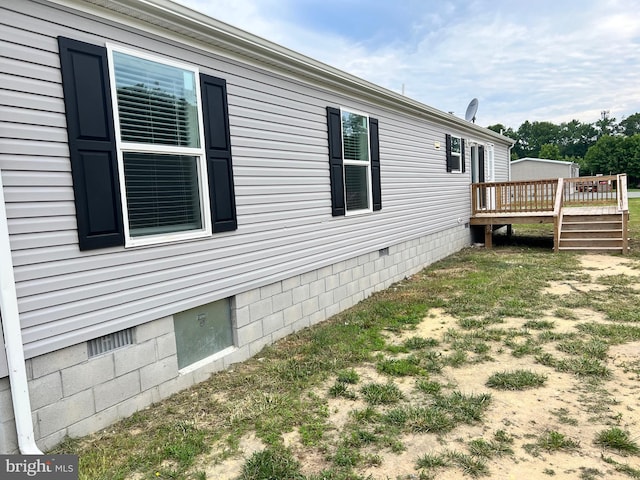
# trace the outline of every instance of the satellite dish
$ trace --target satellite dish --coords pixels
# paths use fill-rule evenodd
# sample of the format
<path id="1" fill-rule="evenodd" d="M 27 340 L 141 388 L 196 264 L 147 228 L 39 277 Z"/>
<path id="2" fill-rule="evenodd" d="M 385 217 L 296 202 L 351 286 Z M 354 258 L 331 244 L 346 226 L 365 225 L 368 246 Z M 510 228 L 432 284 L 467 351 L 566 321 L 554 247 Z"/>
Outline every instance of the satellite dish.
<path id="1" fill-rule="evenodd" d="M 470 121 L 474 123 L 475 123 L 476 118 L 475 116 L 477 112 L 478 106 L 478 102 L 477 98 L 473 98 L 469 104 L 466 111 L 465 118 L 466 121 Z"/>

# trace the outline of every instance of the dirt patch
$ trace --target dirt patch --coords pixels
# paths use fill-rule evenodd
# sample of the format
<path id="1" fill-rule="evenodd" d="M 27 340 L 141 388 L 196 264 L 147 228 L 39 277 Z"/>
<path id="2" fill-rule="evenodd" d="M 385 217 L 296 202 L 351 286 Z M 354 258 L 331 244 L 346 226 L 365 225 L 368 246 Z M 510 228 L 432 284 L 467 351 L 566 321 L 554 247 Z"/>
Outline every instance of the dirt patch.
<path id="1" fill-rule="evenodd" d="M 436 308 L 430 310 L 429 315 L 413 329 L 402 332 L 400 335 L 395 335 L 398 343 L 402 343 L 409 338 L 414 337 L 430 338 L 441 339 L 448 329 L 457 326 L 457 322 L 456 318 L 445 313 L 442 309 Z"/>
<path id="2" fill-rule="evenodd" d="M 543 294 L 552 294 L 561 296 L 564 295 L 568 295 L 574 292 L 586 293 L 592 291 L 603 291 L 607 289 L 607 286 L 599 284 L 586 283 L 575 281 L 566 281 L 550 282 L 550 286 L 543 290 Z"/>
<path id="3" fill-rule="evenodd" d="M 237 479 L 241 475 L 245 459 L 249 457 L 254 453 L 263 450 L 266 445 L 252 433 L 241 438 L 237 454 L 230 458 L 218 464 L 210 465 L 206 466 L 205 471 L 207 479 Z"/>
<path id="4" fill-rule="evenodd" d="M 584 271 L 596 278 L 605 275 L 617 275 L 621 274 L 636 277 L 640 277 L 640 271 L 638 268 L 638 262 L 624 257 L 618 257 L 606 255 L 583 255 L 580 259 Z"/>
<path id="5" fill-rule="evenodd" d="M 602 460 L 604 456 L 635 468 L 640 468 L 638 458 L 623 457 L 594 444 L 597 433 L 614 425 L 631 431 L 636 439 L 640 434 L 640 408 L 637 403 L 640 377 L 639 342 L 611 347 L 607 355 L 606 362 L 612 376 L 598 388 L 592 387 L 576 374 L 559 372 L 553 368 L 536 363 L 531 356 L 516 358 L 506 348 L 501 351 L 492 346 L 491 361 L 454 368 L 448 367 L 432 378 L 455 388 L 465 394 L 491 393 L 492 401 L 482 423 L 460 426 L 445 435 L 406 435 L 400 438 L 406 449 L 399 453 L 382 450 L 377 452 L 381 460 L 379 466 L 371 466 L 358 470 L 358 474 L 377 479 L 402 479 L 417 478 L 416 461 L 426 453 L 436 453 L 446 450 L 464 450 L 471 440 L 491 437 L 498 431 L 504 431 L 513 438 L 513 454 L 487 460 L 490 477 L 497 479 L 548 478 L 590 478 L 589 474 L 608 479 L 630 478 Z M 607 286 L 596 283 L 600 277 L 610 275 L 628 275 L 637 278 L 640 274 L 631 260 L 608 256 L 585 255 L 581 260 L 585 272 L 590 275 L 592 283 L 570 280 L 551 283 L 544 293 L 562 296 L 576 292 L 605 291 Z M 487 379 L 494 371 L 526 369 L 547 376 L 545 387 L 522 391 L 497 391 L 486 387 Z M 389 334 L 390 343 L 399 345 L 412 336 L 442 340 L 449 329 L 459 327 L 455 318 L 438 309 L 432 309 L 429 314 L 416 328 L 397 335 Z M 552 322 L 552 333 L 580 334 L 576 327 L 579 323 L 588 322 L 606 323 L 604 314 L 587 309 L 573 309 L 571 319 L 557 317 L 550 313 L 537 320 Z M 575 441 L 578 447 L 567 451 L 548 451 L 543 448 L 532 448 L 537 439 L 549 432 L 558 432 Z M 349 420 L 348 408 L 355 408 L 354 403 L 330 400 L 330 423 L 339 430 Z M 522 330 L 528 319 L 506 317 L 503 322 L 490 326 L 508 330 Z M 459 468 L 438 469 L 435 479 L 459 479 L 464 476 Z M 369 368 L 358 371 L 365 381 L 386 381 L 374 370 Z M 415 391 L 413 380 L 401 379 L 396 382 L 406 396 Z M 567 357 L 553 348 L 545 346 L 544 350 L 551 351 L 559 358 Z"/>

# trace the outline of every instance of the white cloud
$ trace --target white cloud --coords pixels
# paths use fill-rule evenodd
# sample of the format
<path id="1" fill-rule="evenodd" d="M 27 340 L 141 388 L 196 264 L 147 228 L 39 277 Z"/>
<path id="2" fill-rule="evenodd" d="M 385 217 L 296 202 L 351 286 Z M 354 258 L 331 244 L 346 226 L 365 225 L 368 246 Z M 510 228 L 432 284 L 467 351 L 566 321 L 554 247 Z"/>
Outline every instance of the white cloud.
<path id="1" fill-rule="evenodd" d="M 640 111 L 640 90 L 636 87 L 640 74 L 640 27 L 638 1 L 582 1 L 562 2 L 547 0 L 515 4 L 506 0 L 453 1 L 440 3 L 435 12 L 432 2 L 407 1 L 389 24 L 396 27 L 392 32 L 386 24 L 383 37 L 372 27 L 369 35 L 353 38 L 353 29 L 333 31 L 333 23 L 320 20 L 298 21 L 299 18 L 313 18 L 313 12 L 298 16 L 292 15 L 300 9 L 313 8 L 312 1 L 276 0 L 180 0 L 197 10 L 385 87 L 399 92 L 404 84 L 406 94 L 432 106 L 462 116 L 470 99 L 479 97 L 478 124 L 502 123 L 516 128 L 525 120 L 567 121 L 576 118 L 584 122 L 594 122 L 604 108 L 617 118 Z M 370 0 L 369 5 L 379 6 L 379 16 L 392 7 L 380 0 Z M 380 27 L 385 19 L 377 19 L 374 24 Z M 366 28 L 358 28 L 358 35 L 368 32 Z"/>

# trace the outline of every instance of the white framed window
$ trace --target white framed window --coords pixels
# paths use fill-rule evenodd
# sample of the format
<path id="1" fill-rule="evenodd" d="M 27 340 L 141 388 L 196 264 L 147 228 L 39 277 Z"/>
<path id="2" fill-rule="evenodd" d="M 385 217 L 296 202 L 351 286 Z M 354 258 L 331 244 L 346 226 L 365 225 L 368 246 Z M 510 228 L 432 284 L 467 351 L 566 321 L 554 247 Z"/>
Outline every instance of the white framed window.
<path id="1" fill-rule="evenodd" d="M 117 46 L 107 45 L 116 137 L 116 142 L 124 220 L 125 243 L 127 247 L 191 239 L 212 235 L 203 128 L 203 119 L 198 69 L 193 67 Z"/>
<path id="2" fill-rule="evenodd" d="M 372 212 L 370 133 L 369 128 L 369 116 L 358 112 L 341 109 L 341 124 L 342 132 L 343 160 L 346 214 Z"/>
<path id="3" fill-rule="evenodd" d="M 461 137 L 451 136 L 451 149 L 450 153 L 451 157 L 451 173 L 462 173 L 462 153 L 463 143 Z"/>

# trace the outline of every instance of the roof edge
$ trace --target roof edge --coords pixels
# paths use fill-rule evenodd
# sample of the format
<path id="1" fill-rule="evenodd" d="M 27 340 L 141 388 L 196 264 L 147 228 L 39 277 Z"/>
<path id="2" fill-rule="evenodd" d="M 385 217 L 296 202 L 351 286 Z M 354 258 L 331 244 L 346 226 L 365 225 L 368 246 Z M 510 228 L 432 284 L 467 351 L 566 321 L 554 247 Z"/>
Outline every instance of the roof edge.
<path id="1" fill-rule="evenodd" d="M 549 159 L 545 159 L 532 157 L 525 157 L 523 158 L 511 161 L 511 164 L 517 163 L 525 161 L 534 161 L 538 162 L 558 164 L 567 165 L 578 165 L 579 167 L 579 164 L 575 162 L 558 160 Z"/>
<path id="2" fill-rule="evenodd" d="M 168 30 L 181 36 L 209 44 L 240 57 L 266 64 L 279 70 L 298 75 L 338 91 L 417 116 L 434 119 L 470 134 L 475 133 L 490 137 L 504 144 L 511 145 L 515 143 L 513 139 L 402 95 L 248 32 L 218 20 L 185 6 L 169 0 L 46 0 L 46 1 L 88 13 L 101 13 L 97 9 L 103 9 Z"/>

